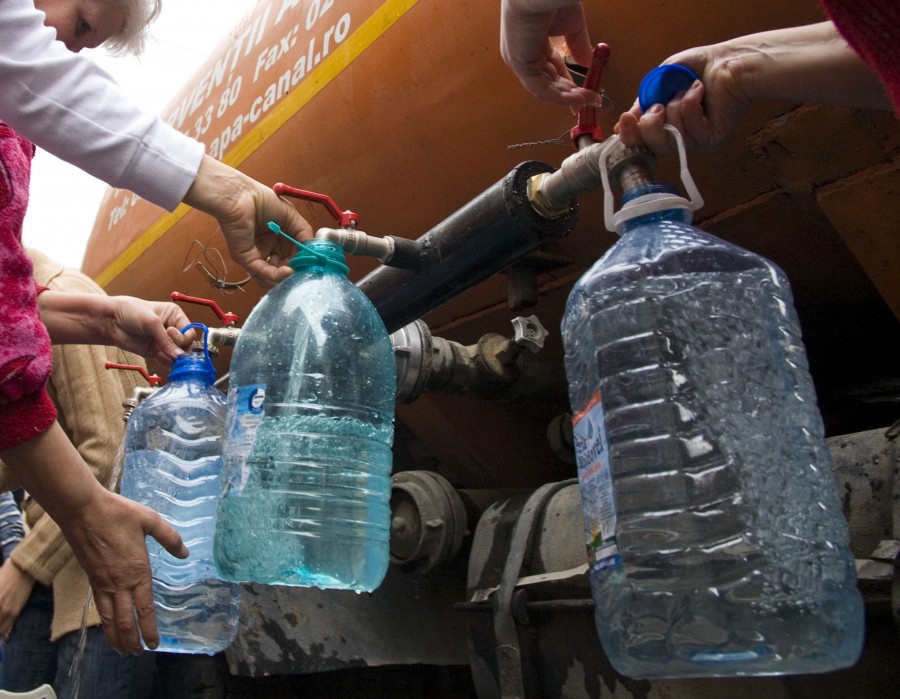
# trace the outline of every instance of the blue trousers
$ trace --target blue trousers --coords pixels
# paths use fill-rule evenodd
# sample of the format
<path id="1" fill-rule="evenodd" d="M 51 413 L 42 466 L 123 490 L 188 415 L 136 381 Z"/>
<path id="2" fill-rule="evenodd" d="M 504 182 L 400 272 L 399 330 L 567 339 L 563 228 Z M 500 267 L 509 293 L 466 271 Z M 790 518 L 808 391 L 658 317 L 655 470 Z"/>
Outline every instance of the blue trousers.
<path id="1" fill-rule="evenodd" d="M 3 661 L 0 665 L 0 689 L 18 692 L 27 691 L 46 683 L 53 685 L 59 699 L 99 699 L 128 697 L 135 656 L 120 655 L 107 644 L 101 626 L 87 628 L 83 653 L 76 666 L 72 667 L 82 632 L 76 631 L 65 635 L 55 642 L 50 642 L 50 631 L 53 612 L 53 598 L 51 589 L 35 583 L 32 594 L 15 623 L 6 645 Z"/>

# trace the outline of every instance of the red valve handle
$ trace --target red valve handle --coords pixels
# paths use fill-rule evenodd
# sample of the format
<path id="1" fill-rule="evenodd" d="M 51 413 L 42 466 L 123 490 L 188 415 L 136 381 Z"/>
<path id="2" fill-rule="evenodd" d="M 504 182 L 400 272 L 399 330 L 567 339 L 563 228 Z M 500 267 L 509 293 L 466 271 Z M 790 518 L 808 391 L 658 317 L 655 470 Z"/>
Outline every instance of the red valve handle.
<path id="1" fill-rule="evenodd" d="M 105 369 L 111 369 L 130 370 L 139 372 L 148 382 L 150 386 L 154 386 L 158 385 L 162 382 L 162 378 L 156 374 L 150 375 L 144 367 L 133 365 L 110 362 L 105 362 Z"/>
<path id="2" fill-rule="evenodd" d="M 603 140 L 603 132 L 598 124 L 596 107 L 591 105 L 583 107 L 579 110 L 577 125 L 569 133 L 574 147 L 578 148 L 578 140 L 585 135 L 590 135 L 594 142 L 599 142 Z M 601 93 L 601 82 L 602 74 L 610 58 L 610 50 L 608 44 L 600 43 L 594 48 L 592 62 L 585 79 L 583 87 Z"/>
<path id="3" fill-rule="evenodd" d="M 340 226 L 345 228 L 353 226 L 359 221 L 359 215 L 351 211 L 341 211 L 332 198 L 327 195 L 306 190 L 298 189 L 282 183 L 276 183 L 273 188 L 276 194 L 280 196 L 291 196 L 299 199 L 316 203 L 322 204 L 335 220 L 339 222 Z"/>
<path id="4" fill-rule="evenodd" d="M 226 325 L 232 326 L 236 324 L 238 317 L 234 312 L 224 312 L 214 300 L 195 297 L 186 295 L 176 291 L 171 294 L 172 301 L 182 301 L 204 305 L 212 309 Z"/>

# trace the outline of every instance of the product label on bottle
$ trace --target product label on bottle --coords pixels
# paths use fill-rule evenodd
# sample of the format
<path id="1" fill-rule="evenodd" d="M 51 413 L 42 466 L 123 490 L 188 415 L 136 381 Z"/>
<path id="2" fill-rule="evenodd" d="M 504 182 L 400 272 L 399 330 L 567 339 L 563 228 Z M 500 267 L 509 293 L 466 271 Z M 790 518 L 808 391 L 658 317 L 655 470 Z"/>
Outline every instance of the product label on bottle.
<path id="1" fill-rule="evenodd" d="M 228 422 L 226 426 L 227 452 L 224 457 L 225 477 L 224 496 L 241 494 L 246 485 L 250 474 L 249 457 L 254 444 L 257 431 L 264 416 L 266 384 L 255 384 L 233 388 L 228 393 Z"/>
<path id="2" fill-rule="evenodd" d="M 604 569 L 620 567 L 621 561 L 616 541 L 616 516 L 613 485 L 609 461 L 609 453 L 600 392 L 594 394 L 584 407 L 573 418 L 573 433 L 577 460 L 579 481 L 585 524 L 586 543 L 588 552 L 591 575 Z"/>

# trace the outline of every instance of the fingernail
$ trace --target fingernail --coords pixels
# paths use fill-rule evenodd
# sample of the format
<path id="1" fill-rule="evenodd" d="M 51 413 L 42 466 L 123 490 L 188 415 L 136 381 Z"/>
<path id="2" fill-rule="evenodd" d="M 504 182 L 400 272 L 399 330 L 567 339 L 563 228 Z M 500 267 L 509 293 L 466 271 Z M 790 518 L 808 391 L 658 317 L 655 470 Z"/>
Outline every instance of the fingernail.
<path id="1" fill-rule="evenodd" d="M 648 111 L 649 114 L 657 115 L 663 112 L 665 108 L 662 104 L 654 104 Z"/>

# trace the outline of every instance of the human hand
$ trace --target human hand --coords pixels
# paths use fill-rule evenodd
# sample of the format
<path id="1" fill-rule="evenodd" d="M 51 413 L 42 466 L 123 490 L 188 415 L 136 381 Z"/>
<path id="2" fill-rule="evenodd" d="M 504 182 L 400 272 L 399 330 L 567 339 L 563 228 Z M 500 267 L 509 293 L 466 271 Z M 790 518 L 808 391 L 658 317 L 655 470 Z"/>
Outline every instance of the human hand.
<path id="1" fill-rule="evenodd" d="M 194 330 L 190 330 L 186 335 L 179 330 L 191 323 L 180 307 L 170 302 L 155 302 L 127 296 L 106 297 L 111 305 L 112 312 L 106 316 L 105 329 L 106 344 L 110 344 L 140 355 L 146 358 L 153 358 L 169 364 L 189 347 L 195 336 Z"/>
<path id="2" fill-rule="evenodd" d="M 159 636 L 154 612 L 151 573 L 145 538 L 152 535 L 169 553 L 180 558 L 187 558 L 188 552 L 178 532 L 151 509 L 108 491 L 99 483 L 57 422 L 29 441 L 3 451 L 0 457 L 27 490 L 57 523 L 89 579 L 107 640 L 119 652 L 142 653 L 140 638 L 150 649 L 158 646 Z"/>
<path id="3" fill-rule="evenodd" d="M 692 69 L 700 78 L 683 93 L 670 100 L 667 105 L 655 104 L 644 113 L 637 101 L 629 111 L 621 115 L 614 129 L 624 144 L 630 146 L 645 145 L 658 154 L 672 152 L 674 146 L 664 128 L 667 123 L 676 127 L 683 136 L 686 149 L 690 151 L 710 151 L 718 147 L 730 134 L 751 101 L 740 81 L 740 71 L 735 71 L 735 62 L 728 59 L 728 53 L 720 45 L 690 49 L 666 59 L 663 64 L 680 64 Z"/>
<path id="4" fill-rule="evenodd" d="M 213 216 L 218 220 L 232 259 L 241 266 L 264 288 L 270 288 L 294 272 L 287 264 L 298 249 L 288 241 L 270 231 L 267 224 L 273 220 L 282 230 L 301 241 L 313 238 L 312 228 L 291 204 L 276 195 L 274 191 L 240 172 L 208 156 L 204 156 L 197 178 L 184 199 L 186 203 Z"/>
<path id="5" fill-rule="evenodd" d="M 890 102 L 877 75 L 847 43 L 832 22 L 825 21 L 809 25 L 772 30 L 735 38 L 714 45 L 689 49 L 668 58 L 663 64 L 679 63 L 693 70 L 702 80 L 663 108 L 653 107 L 644 115 L 637 104 L 621 117 L 615 129 L 626 145 L 646 144 L 655 151 L 666 152 L 672 149 L 661 127 L 667 122 L 672 124 L 683 134 L 686 147 L 691 150 L 712 150 L 730 135 L 748 105 L 757 100 L 787 100 L 795 103 L 840 104 L 853 107 L 890 109 Z"/>
<path id="6" fill-rule="evenodd" d="M 33 577 L 19 568 L 11 559 L 6 559 L 0 567 L 0 637 L 5 638 L 9 635 L 16 620 L 29 597 L 35 581 Z"/>
<path id="7" fill-rule="evenodd" d="M 56 344 L 103 344 L 110 345 L 170 364 L 183 352 L 182 348 L 189 346 L 195 335 L 193 330 L 184 335 L 179 331 L 190 322 L 180 307 L 173 303 L 150 301 L 128 296 L 107 296 L 103 294 L 47 290 L 39 295 L 38 300 L 42 320 L 48 329 L 52 342 Z"/>
<path id="8" fill-rule="evenodd" d="M 583 66 L 590 66 L 593 56 L 593 48 L 588 35 L 582 3 L 571 0 L 501 0 L 501 19 L 500 51 L 504 61 L 511 68 L 525 88 L 538 97 L 552 103 L 578 108 L 588 105 L 601 106 L 601 97 L 597 92 L 577 86 L 572 79 L 561 52 L 553 44 L 551 37 L 565 37 L 566 45 L 574 61 Z"/>
<path id="9" fill-rule="evenodd" d="M 170 553 L 179 558 L 187 558 L 188 551 L 176 530 L 167 524 L 153 510 L 98 487 L 92 500 L 83 508 L 77 521 L 70 522 L 65 531 L 67 539 L 82 567 L 87 573 L 106 639 L 119 652 L 142 653 L 141 638 L 150 650 L 158 646 L 159 637 L 155 614 L 150 566 L 145 541 L 146 536 L 152 536 Z"/>

